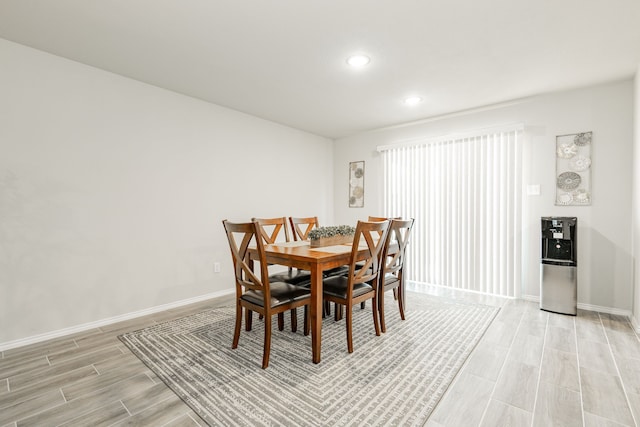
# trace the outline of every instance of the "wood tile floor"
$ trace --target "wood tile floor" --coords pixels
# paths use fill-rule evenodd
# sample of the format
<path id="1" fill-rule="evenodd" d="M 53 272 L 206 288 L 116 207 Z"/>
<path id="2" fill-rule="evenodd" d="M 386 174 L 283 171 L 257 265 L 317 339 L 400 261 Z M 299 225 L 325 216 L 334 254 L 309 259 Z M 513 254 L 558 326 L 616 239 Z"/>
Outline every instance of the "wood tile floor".
<path id="1" fill-rule="evenodd" d="M 233 304 L 233 296 L 227 296 L 111 325 L 106 327 L 3 352 L 0 361 L 0 426 L 123 426 L 127 425 L 146 426 L 202 426 L 206 425 L 194 412 L 120 342 L 117 336 L 125 332 L 135 330 L 214 307 Z"/>
<path id="2" fill-rule="evenodd" d="M 450 291 L 442 288 L 424 287 L 421 291 L 439 295 L 470 300 L 502 307 L 500 312 L 428 420 L 426 427 L 517 426 L 640 426 L 640 340 L 626 317 L 580 310 L 576 317 L 540 311 L 538 303 Z"/>
<path id="3" fill-rule="evenodd" d="M 450 291 L 432 287 L 422 287 L 418 291 L 501 306 L 501 311 L 427 422 L 426 427 L 483 426 L 638 426 L 640 421 L 640 341 L 625 318 L 583 311 L 576 317 L 559 315 L 540 311 L 535 303 Z M 116 339 L 119 334 L 214 307 L 232 304 L 233 296 L 228 296 L 45 342 L 3 352 L 0 359 L 0 427 L 33 426 L 97 426 L 102 425 L 187 426 L 206 424 Z"/>

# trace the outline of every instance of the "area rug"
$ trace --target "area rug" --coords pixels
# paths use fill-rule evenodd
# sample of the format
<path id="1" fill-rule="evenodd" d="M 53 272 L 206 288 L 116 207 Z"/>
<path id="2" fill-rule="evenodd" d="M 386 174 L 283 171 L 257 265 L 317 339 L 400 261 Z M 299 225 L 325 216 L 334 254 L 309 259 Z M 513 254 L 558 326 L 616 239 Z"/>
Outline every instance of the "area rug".
<path id="1" fill-rule="evenodd" d="M 497 313 L 498 308 L 410 292 L 407 298 L 406 321 L 400 320 L 396 302 L 388 298 L 386 308 L 387 333 L 376 337 L 370 309 L 354 308 L 354 354 L 347 353 L 345 321 L 334 322 L 333 318 L 324 318 L 322 330 L 322 361 L 318 364 L 311 363 L 311 337 L 302 335 L 301 326 L 296 334 L 291 332 L 288 313 L 285 331 L 278 331 L 274 324 L 269 368 L 262 370 L 263 323 L 254 317 L 253 331 L 242 330 L 238 349 L 231 350 L 235 314 L 232 307 L 213 309 L 122 335 L 121 341 L 154 372 L 209 425 L 248 426 L 422 426 Z M 302 325 L 301 313 L 298 325 Z"/>

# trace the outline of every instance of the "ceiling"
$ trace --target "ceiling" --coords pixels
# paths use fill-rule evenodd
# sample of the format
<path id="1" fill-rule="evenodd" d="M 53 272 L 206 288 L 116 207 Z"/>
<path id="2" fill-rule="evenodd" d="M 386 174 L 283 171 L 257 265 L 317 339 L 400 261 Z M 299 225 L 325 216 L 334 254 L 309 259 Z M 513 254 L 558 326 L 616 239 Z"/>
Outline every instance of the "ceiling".
<path id="1" fill-rule="evenodd" d="M 131 78 L 329 138 L 338 138 L 374 129 L 428 118 L 543 93 L 632 77 L 640 64 L 640 0 L 631 0 L 359 0 L 92 0 L 0 0 L 0 37 Z M 356 51 L 371 56 L 371 64 L 359 70 L 349 68 L 345 59 Z M 424 101 L 411 108 L 402 103 L 405 96 L 416 94 Z"/>

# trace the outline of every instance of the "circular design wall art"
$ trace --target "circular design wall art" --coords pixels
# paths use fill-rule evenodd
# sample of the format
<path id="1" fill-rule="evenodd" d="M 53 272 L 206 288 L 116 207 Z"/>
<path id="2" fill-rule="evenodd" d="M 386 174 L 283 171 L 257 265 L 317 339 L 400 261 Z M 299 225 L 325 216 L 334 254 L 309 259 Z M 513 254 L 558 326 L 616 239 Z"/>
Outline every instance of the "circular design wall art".
<path id="1" fill-rule="evenodd" d="M 587 157 L 583 156 L 576 156 L 572 158 L 571 157 L 569 164 L 570 164 L 570 168 L 575 171 L 583 171 L 589 168 L 591 164 L 591 159 Z"/>
<path id="2" fill-rule="evenodd" d="M 364 161 L 358 161 L 354 162 L 350 162 L 349 167 L 349 207 L 364 207 Z"/>
<path id="3" fill-rule="evenodd" d="M 584 133 L 580 133 L 574 136 L 574 144 L 578 146 L 585 146 L 591 143 L 592 133 L 593 132 L 588 132 Z"/>
<path id="4" fill-rule="evenodd" d="M 573 201 L 573 197 L 571 193 L 563 193 L 559 195 L 557 199 L 557 203 L 560 205 L 569 205 Z"/>
<path id="5" fill-rule="evenodd" d="M 590 195 L 587 191 L 583 189 L 580 189 L 575 192 L 573 199 L 576 203 L 582 204 L 586 204 L 590 203 L 591 200 Z"/>
<path id="6" fill-rule="evenodd" d="M 555 147 L 556 153 L 555 160 L 556 166 L 555 171 L 556 187 L 555 204 L 559 206 L 586 206 L 592 204 L 591 189 L 591 172 L 593 165 L 592 149 L 593 141 L 593 131 L 589 131 L 556 136 L 556 143 Z"/>
<path id="7" fill-rule="evenodd" d="M 557 186 L 561 189 L 567 191 L 573 190 L 579 187 L 580 183 L 581 183 L 581 179 L 580 175 L 574 172 L 564 172 L 559 175 L 557 179 Z"/>
<path id="8" fill-rule="evenodd" d="M 359 186 L 357 186 L 353 189 L 352 194 L 356 199 L 362 198 L 364 195 L 364 191 L 363 187 Z"/>
<path id="9" fill-rule="evenodd" d="M 561 158 L 571 158 L 577 154 L 578 148 L 574 143 L 570 143 L 568 144 L 564 144 L 560 145 L 557 149 L 557 156 Z"/>

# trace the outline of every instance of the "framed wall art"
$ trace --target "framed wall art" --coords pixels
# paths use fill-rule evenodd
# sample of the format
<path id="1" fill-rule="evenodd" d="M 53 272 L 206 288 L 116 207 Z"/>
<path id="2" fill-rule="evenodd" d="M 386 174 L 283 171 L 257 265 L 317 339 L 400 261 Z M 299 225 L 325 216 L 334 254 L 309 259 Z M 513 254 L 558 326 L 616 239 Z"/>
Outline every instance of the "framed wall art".
<path id="1" fill-rule="evenodd" d="M 580 133 L 556 136 L 556 205 L 570 206 L 583 205 L 591 205 L 591 159 L 592 131 Z"/>
<path id="2" fill-rule="evenodd" d="M 364 161 L 349 162 L 349 208 L 360 208 L 364 207 Z"/>

